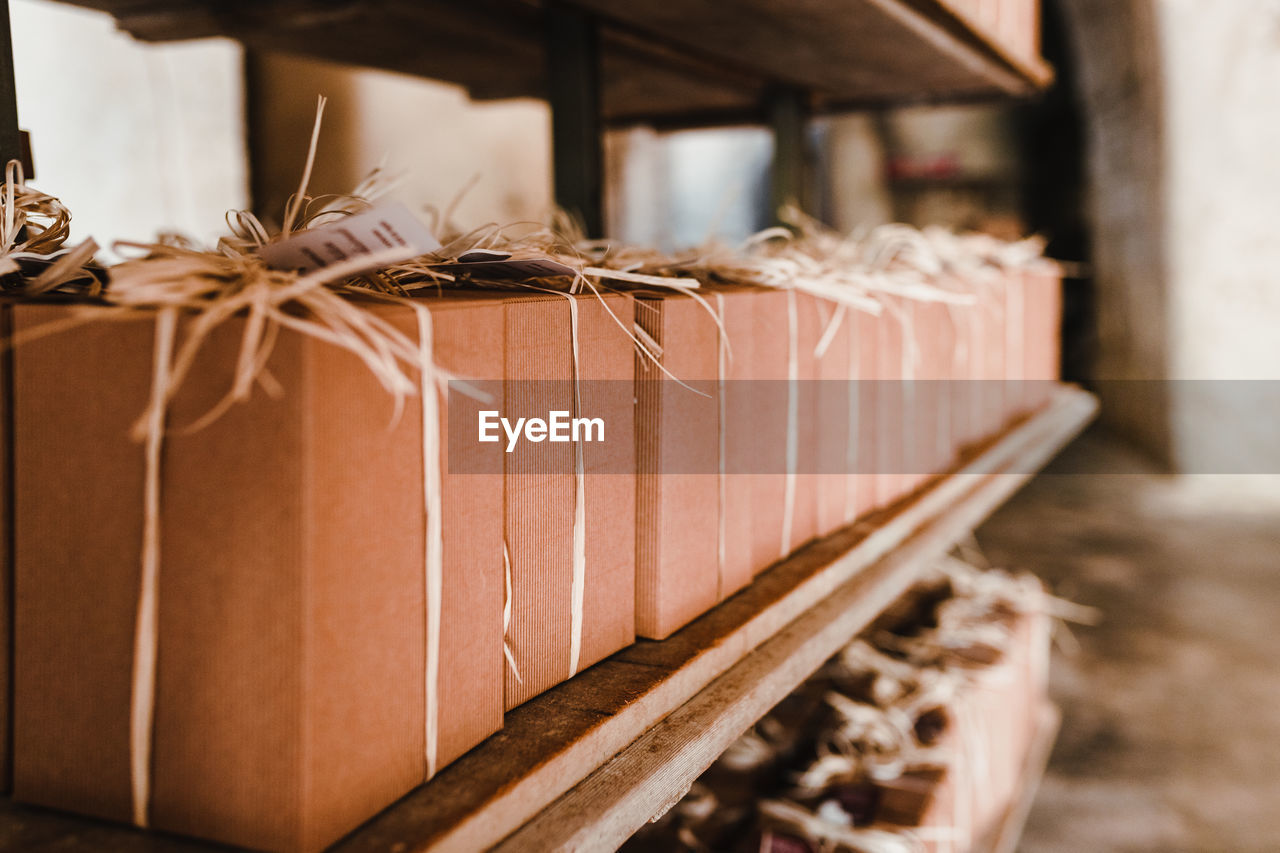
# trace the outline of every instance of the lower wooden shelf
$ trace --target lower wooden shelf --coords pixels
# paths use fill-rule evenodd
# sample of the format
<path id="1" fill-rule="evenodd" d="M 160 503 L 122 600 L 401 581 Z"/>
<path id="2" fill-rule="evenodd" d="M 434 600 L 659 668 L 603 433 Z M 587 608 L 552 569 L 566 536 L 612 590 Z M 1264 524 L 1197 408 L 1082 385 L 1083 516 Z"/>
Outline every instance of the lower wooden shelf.
<path id="1" fill-rule="evenodd" d="M 347 853 L 370 851 L 613 850 L 647 821 L 666 811 L 728 746 L 908 588 L 930 560 L 961 539 L 1013 493 L 1091 420 L 1098 405 L 1088 393 L 1063 385 L 1047 406 L 971 454 L 961 465 L 895 505 L 804 548 L 758 577 L 755 583 L 663 642 L 641 641 L 509 713 L 502 730 L 340 842 L 335 849 Z M 44 845 L 63 850 L 173 851 L 203 849 L 195 843 L 5 803 L 0 808 L 0 840 L 24 849 Z"/>

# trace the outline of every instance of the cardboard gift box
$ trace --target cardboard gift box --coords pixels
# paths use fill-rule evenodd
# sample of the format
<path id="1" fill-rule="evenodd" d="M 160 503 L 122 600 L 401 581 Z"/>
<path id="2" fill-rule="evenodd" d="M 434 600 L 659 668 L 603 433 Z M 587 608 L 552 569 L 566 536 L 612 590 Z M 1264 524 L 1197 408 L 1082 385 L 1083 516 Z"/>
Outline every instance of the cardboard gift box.
<path id="1" fill-rule="evenodd" d="M 857 514 L 856 481 L 850 473 L 850 447 L 857 447 L 857 373 L 860 342 L 857 338 L 855 310 L 824 300 L 816 300 L 819 330 L 827 344 L 822 351 L 815 351 L 815 412 L 818 433 L 816 447 L 817 520 L 816 529 L 818 535 L 827 535 L 853 521 Z"/>
<path id="2" fill-rule="evenodd" d="M 749 360 L 746 336 L 736 335 L 737 349 L 721 334 L 718 316 L 726 313 L 724 293 L 712 293 L 700 301 L 682 293 L 636 295 L 636 322 L 657 346 L 653 354 L 662 368 L 637 355 L 636 368 L 636 440 L 638 473 L 636 520 L 636 634 L 661 640 L 751 581 L 749 554 L 742 547 L 742 536 L 749 531 L 748 504 L 737 509 L 730 542 L 729 476 L 727 456 L 733 419 L 745 413 L 729 410 L 732 360 Z M 739 444 L 748 421 L 738 421 L 734 444 Z M 728 294 L 730 302 L 743 297 L 740 291 Z"/>
<path id="3" fill-rule="evenodd" d="M 877 358 L 876 363 L 876 381 L 871 384 L 872 396 L 871 404 L 875 415 L 875 458 L 876 508 L 890 506 L 909 491 L 910 443 L 908 439 L 910 418 L 905 391 L 905 382 L 910 372 L 904 299 L 891 295 L 880 295 L 879 299 L 886 308 L 876 319 Z"/>
<path id="4" fill-rule="evenodd" d="M 1026 414 L 1031 406 L 1026 376 L 1028 348 L 1031 343 L 1027 337 L 1029 320 L 1034 314 L 1035 306 L 1029 304 L 1030 298 L 1027 291 L 1027 276 L 1023 270 L 1015 268 L 1003 271 L 1005 299 L 1005 357 L 1003 394 L 1006 424 Z"/>
<path id="5" fill-rule="evenodd" d="M 1052 394 L 1053 384 L 1060 376 L 1061 329 L 1062 315 L 1062 284 L 1061 271 L 1057 264 L 1047 261 L 1040 261 L 1023 272 L 1026 297 L 1025 332 L 1025 376 L 1028 391 L 1027 404 L 1030 409 L 1038 409 L 1047 404 Z"/>
<path id="6" fill-rule="evenodd" d="M 919 349 L 920 362 L 914 385 L 914 395 L 917 406 L 915 425 L 916 456 L 913 472 L 920 483 L 949 469 L 956 458 L 956 446 L 953 435 L 951 383 L 956 351 L 956 328 L 951 315 L 953 306 L 940 302 L 917 302 L 912 308 Z"/>
<path id="7" fill-rule="evenodd" d="M 158 315 L 139 311 L 136 318 L 94 322 L 20 344 L 14 352 L 15 622 L 15 797 L 30 802 L 253 848 L 320 850 L 420 783 L 429 774 L 500 727 L 502 719 L 502 476 L 440 476 L 442 554 L 437 578 L 428 549 L 425 399 L 405 398 L 401 409 L 360 360 L 345 350 L 286 329 L 281 332 L 266 368 L 280 394 L 257 393 L 197 431 L 183 430 L 218 404 L 231 384 L 246 319 L 229 318 L 213 331 L 171 402 L 158 468 L 150 468 L 129 429 L 148 406 Z M 435 362 L 458 376 L 497 377 L 503 368 L 503 309 L 497 302 L 431 304 Z M 158 533 L 154 699 L 137 692 L 148 643 L 135 637 L 148 517 Z M 18 333 L 66 317 L 64 307 L 25 305 L 12 308 Z M 413 340 L 419 340 L 419 317 L 405 306 L 369 308 Z M 441 410 L 441 467 L 448 424 Z M 144 483 L 158 469 L 157 493 Z"/>
<path id="8" fill-rule="evenodd" d="M 977 287 L 981 332 L 979 347 L 982 380 L 979 387 L 981 401 L 977 420 L 979 440 L 992 439 L 1002 431 L 1009 416 L 1008 402 L 1005 397 L 1007 370 L 1007 303 L 1008 289 L 1006 279 L 1002 276 L 979 280 Z"/>
<path id="9" fill-rule="evenodd" d="M 980 357 L 981 349 L 978 339 L 981 329 L 981 316 L 975 304 L 947 304 L 943 322 L 944 336 L 951 344 L 946 354 L 945 381 L 948 442 L 953 460 L 968 446 L 980 439 L 977 427 L 978 391 L 980 387 Z M 955 279 L 947 279 L 941 286 L 953 292 L 966 293 L 965 289 L 955 284 Z"/>
<path id="10" fill-rule="evenodd" d="M 721 412 L 720 431 L 723 472 L 720 478 L 720 528 L 717 533 L 725 592 L 745 587 L 763 566 L 758 564 L 752 515 L 755 491 L 764 482 L 755 456 L 761 415 L 757 407 L 759 386 L 755 382 L 755 330 L 759 300 L 777 302 L 777 292 L 742 286 L 718 286 L 703 295 L 717 310 L 724 335 L 722 361 L 717 373 L 725 378 L 720 388 Z"/>
<path id="11" fill-rule="evenodd" d="M 849 485 L 853 497 L 850 509 L 852 522 L 879 507 L 878 498 L 879 466 L 878 425 L 879 415 L 876 403 L 877 378 L 880 372 L 879 329 L 882 317 L 870 313 L 856 312 L 854 330 L 857 361 L 857 374 L 852 384 L 853 397 L 852 403 L 856 443 L 849 444 L 850 456 L 847 469 L 852 472 L 852 481 Z"/>
<path id="12" fill-rule="evenodd" d="M 760 289 L 746 299 L 751 311 L 751 347 L 741 375 L 746 379 L 754 427 L 751 446 L 741 461 L 741 469 L 751 472 L 751 520 L 752 562 L 758 574 L 817 535 L 817 485 L 815 476 L 817 433 L 813 379 L 816 373 L 814 350 L 820 334 L 816 297 L 794 290 Z"/>
<path id="13" fill-rule="evenodd" d="M 602 421 L 602 440 L 558 443 L 521 441 L 506 455 L 505 533 L 510 562 L 512 592 L 507 641 L 514 663 L 506 675 L 505 705 L 513 708 L 635 641 L 636 537 L 636 463 L 634 395 L 635 348 L 630 334 L 635 310 L 631 295 L 615 293 L 569 297 L 560 292 L 509 296 L 505 301 L 506 374 L 503 416 L 547 418 L 550 411 L 562 411 Z"/>

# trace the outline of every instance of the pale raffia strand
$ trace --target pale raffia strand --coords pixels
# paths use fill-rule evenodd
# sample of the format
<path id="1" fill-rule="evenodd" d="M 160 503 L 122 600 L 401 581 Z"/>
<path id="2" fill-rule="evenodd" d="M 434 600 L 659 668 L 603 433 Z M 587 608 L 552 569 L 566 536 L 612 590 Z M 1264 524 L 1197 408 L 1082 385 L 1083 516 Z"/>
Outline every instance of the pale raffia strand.
<path id="1" fill-rule="evenodd" d="M 443 575 L 442 491 L 440 457 L 439 406 L 433 362 L 433 331 L 430 311 L 425 306 L 413 305 L 417 320 L 421 365 L 419 373 L 422 427 L 423 484 L 425 539 L 424 570 L 425 634 L 425 720 L 424 735 L 427 779 L 433 778 L 438 768 L 439 716 L 439 676 Z"/>

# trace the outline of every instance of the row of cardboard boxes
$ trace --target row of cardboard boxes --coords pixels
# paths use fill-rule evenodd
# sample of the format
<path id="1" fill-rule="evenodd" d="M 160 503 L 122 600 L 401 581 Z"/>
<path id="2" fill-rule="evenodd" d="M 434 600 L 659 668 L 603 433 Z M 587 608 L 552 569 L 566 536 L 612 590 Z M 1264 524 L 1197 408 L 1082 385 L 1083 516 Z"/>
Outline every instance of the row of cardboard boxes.
<path id="1" fill-rule="evenodd" d="M 1059 276 L 1038 266 L 974 284 L 975 305 L 881 296 L 882 313 L 847 311 L 803 291 L 722 286 L 684 293 L 452 293 L 369 309 L 429 350 L 440 376 L 466 380 L 419 397 L 395 398 L 347 351 L 285 329 L 251 400 L 222 405 L 239 369 L 244 322 L 233 318 L 212 329 L 168 404 L 164 441 L 137 442 L 139 414 L 154 405 L 158 321 L 145 314 L 51 332 L 71 308 L 17 303 L 6 308 L 20 344 L 12 350 L 9 490 L 13 503 L 13 792 L 19 800 L 254 848 L 313 851 L 330 844 L 499 729 L 507 711 L 643 637 L 663 638 L 730 595 L 788 552 L 899 499 L 954 463 L 962 450 L 1044 403 L 1048 382 L 973 381 L 1056 377 Z M 600 417 L 607 441 L 571 443 L 479 441 L 480 413 L 557 409 Z M 944 380 L 945 395 L 906 392 L 903 379 Z"/>

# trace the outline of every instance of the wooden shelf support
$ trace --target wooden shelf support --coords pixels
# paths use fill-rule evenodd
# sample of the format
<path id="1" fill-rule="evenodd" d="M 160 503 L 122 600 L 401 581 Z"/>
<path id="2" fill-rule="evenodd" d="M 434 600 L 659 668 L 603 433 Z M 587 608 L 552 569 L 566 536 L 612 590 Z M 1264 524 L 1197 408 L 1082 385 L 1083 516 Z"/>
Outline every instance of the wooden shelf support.
<path id="1" fill-rule="evenodd" d="M 9 4 L 8 0 L 0 0 L 0 163 L 6 164 L 13 159 L 22 159 L 21 133 L 19 129 Z"/>
<path id="2" fill-rule="evenodd" d="M 603 127 L 601 113 L 601 75 L 599 26 L 591 14 L 557 1 L 547 4 L 545 19 L 548 95 L 552 116 L 552 147 L 554 196 L 557 204 L 579 219 L 589 238 L 603 237 Z"/>
<path id="3" fill-rule="evenodd" d="M 770 216 L 776 220 L 784 207 L 790 205 L 805 209 L 809 200 L 806 191 L 806 168 L 808 101 L 804 90 L 789 86 L 777 86 L 766 94 L 766 112 L 774 141 L 770 202 Z"/>

